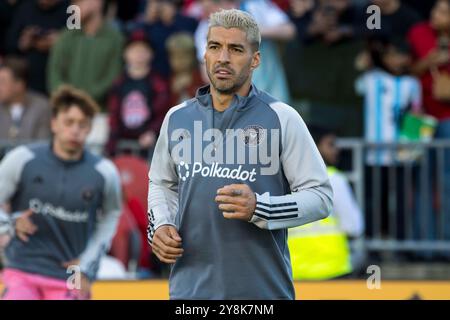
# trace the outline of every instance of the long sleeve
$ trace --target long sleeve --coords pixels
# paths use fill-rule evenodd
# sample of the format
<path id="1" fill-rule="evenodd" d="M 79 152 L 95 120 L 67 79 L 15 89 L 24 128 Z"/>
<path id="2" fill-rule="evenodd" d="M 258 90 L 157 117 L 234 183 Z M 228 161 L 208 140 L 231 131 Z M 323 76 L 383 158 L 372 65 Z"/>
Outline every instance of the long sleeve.
<path id="1" fill-rule="evenodd" d="M 305 124 L 299 114 L 291 107 L 282 103 L 274 103 L 270 105 L 278 115 L 282 129 L 281 136 L 282 149 L 280 159 L 282 168 L 290 187 L 291 193 L 280 196 L 273 196 L 269 193 L 256 194 L 257 202 L 256 210 L 250 222 L 263 229 L 273 230 L 299 226 L 308 223 L 325 218 L 329 215 L 332 209 L 332 200 L 333 194 L 324 163 Z"/>
<path id="2" fill-rule="evenodd" d="M 10 219 L 10 215 L 3 210 L 1 206 L 2 205 L 9 201 L 16 191 L 21 179 L 22 171 L 26 163 L 31 160 L 34 156 L 25 146 L 20 146 L 9 152 L 0 163 L 0 234 L 11 231 L 12 226 L 12 222 Z"/>
<path id="3" fill-rule="evenodd" d="M 175 226 L 175 219 L 178 208 L 178 176 L 176 172 L 176 166 L 170 155 L 169 150 L 168 125 L 170 116 L 177 107 L 174 107 L 169 111 L 164 119 L 158 140 L 156 144 L 149 175 L 148 213 L 149 226 L 148 227 L 148 240 L 151 244 L 155 230 L 162 225 L 171 225 Z"/>
<path id="4" fill-rule="evenodd" d="M 119 218 L 121 213 L 122 201 L 120 182 L 119 174 L 114 166 L 109 160 L 103 159 L 97 166 L 97 170 L 104 176 L 105 182 L 101 215 L 97 217 L 95 229 L 89 240 L 86 248 L 80 256 L 80 267 L 82 272 L 91 280 L 95 279 L 99 266 L 100 260 L 110 247 L 112 239 L 115 234 Z"/>

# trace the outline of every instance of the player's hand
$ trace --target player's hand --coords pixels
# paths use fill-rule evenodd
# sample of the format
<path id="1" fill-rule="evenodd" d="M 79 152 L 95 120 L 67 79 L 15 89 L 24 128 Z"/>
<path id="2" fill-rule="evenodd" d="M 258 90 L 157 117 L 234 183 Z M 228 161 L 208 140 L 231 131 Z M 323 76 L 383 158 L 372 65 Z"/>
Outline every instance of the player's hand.
<path id="1" fill-rule="evenodd" d="M 223 212 L 223 216 L 227 219 L 237 219 L 246 221 L 250 221 L 253 215 L 256 208 L 256 196 L 249 186 L 245 184 L 231 184 L 217 190 L 217 195 L 215 200 L 219 205 L 219 209 Z"/>
<path id="2" fill-rule="evenodd" d="M 32 222 L 31 217 L 33 215 L 33 211 L 31 209 L 27 209 L 29 210 L 24 211 L 21 216 L 16 219 L 15 224 L 15 230 L 17 237 L 21 240 L 25 242 L 29 242 L 29 236 L 33 235 L 38 229 L 36 225 Z"/>
<path id="3" fill-rule="evenodd" d="M 171 225 L 163 225 L 158 227 L 154 234 L 152 244 L 152 248 L 153 252 L 158 258 L 162 262 L 170 264 L 175 263 L 177 258 L 182 257 L 183 249 L 181 248 L 182 240 L 178 233 L 176 228 Z"/>

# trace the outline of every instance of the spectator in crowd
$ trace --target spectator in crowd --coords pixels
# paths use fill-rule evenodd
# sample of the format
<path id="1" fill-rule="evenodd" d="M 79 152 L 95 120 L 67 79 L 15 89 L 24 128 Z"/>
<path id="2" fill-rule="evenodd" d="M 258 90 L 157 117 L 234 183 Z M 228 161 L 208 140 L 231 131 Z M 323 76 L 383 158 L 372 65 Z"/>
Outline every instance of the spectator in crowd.
<path id="1" fill-rule="evenodd" d="M 6 54 L 6 45 L 5 40 L 7 33 L 9 27 L 15 12 L 20 5 L 24 0 L 0 0 L 0 57 Z"/>
<path id="2" fill-rule="evenodd" d="M 404 41 L 411 27 L 421 21 L 421 16 L 412 8 L 405 3 L 399 0 L 371 0 L 370 5 L 376 5 L 380 8 L 381 14 L 381 29 L 374 29 L 372 30 L 366 29 L 365 34 L 367 38 L 374 37 L 383 37 L 391 39 L 395 39 L 395 41 Z M 371 67 L 370 54 L 367 50 L 363 51 L 356 57 L 355 64 L 357 70 L 364 71 Z"/>
<path id="3" fill-rule="evenodd" d="M 292 21 L 296 24 L 297 30 L 297 35 L 299 36 L 303 33 L 301 33 L 306 26 L 306 22 L 310 20 L 314 9 L 316 4 L 315 0 L 289 0 L 289 8 L 288 13 Z M 298 27 L 297 22 L 302 22 L 301 28 L 302 30 Z"/>
<path id="4" fill-rule="evenodd" d="M 438 0 L 432 10 L 430 21 L 417 24 L 409 31 L 408 38 L 415 61 L 412 70 L 419 77 L 421 81 L 424 100 L 424 108 L 426 113 L 438 119 L 439 123 L 434 136 L 439 139 L 450 139 L 450 44 L 450 0 Z M 444 189 L 440 192 L 444 195 L 450 194 L 450 151 L 446 150 L 444 156 L 444 170 L 437 175 L 443 175 Z M 443 196 L 440 204 L 443 208 L 439 211 L 447 213 L 446 217 L 441 217 L 446 221 L 450 221 L 450 203 L 448 196 Z M 447 223 L 444 232 L 446 239 L 450 239 L 450 230 L 449 223 Z"/>
<path id="5" fill-rule="evenodd" d="M 352 266 L 352 257 L 349 240 L 359 238 L 364 230 L 363 216 L 354 196 L 350 185 L 347 179 L 336 167 L 339 155 L 339 151 L 336 146 L 336 135 L 333 131 L 317 127 L 310 127 L 311 134 L 326 165 L 331 185 L 333 189 L 333 210 L 331 215 L 325 219 L 295 228 L 289 229 L 288 243 L 290 252 L 294 280 L 322 280 L 347 276 L 358 266 Z M 354 252 L 354 256 L 362 255 L 359 252 Z"/>
<path id="6" fill-rule="evenodd" d="M 167 43 L 167 49 L 169 56 L 169 60 L 172 73 L 170 81 L 171 91 L 171 100 L 170 105 L 173 106 L 177 105 L 195 96 L 196 90 L 204 84 L 199 69 L 196 58 L 195 42 L 191 34 L 185 33 L 177 33 L 168 38 Z"/>
<path id="7" fill-rule="evenodd" d="M 382 28 L 379 30 L 375 29 L 371 32 L 381 33 L 391 39 L 396 38 L 404 39 L 412 26 L 422 20 L 421 16 L 416 11 L 400 0 L 372 0 L 372 4 L 376 5 L 380 8 L 381 14 L 381 24 Z"/>
<path id="8" fill-rule="evenodd" d="M 2 65 L 0 63 L 0 139 L 12 143 L 16 140 L 23 140 L 46 139 L 50 138 L 50 123 L 51 113 L 48 101 L 45 96 L 29 90 L 27 85 L 28 73 L 27 62 L 23 59 L 12 57 L 7 57 Z"/>
<path id="9" fill-rule="evenodd" d="M 166 48 L 166 42 L 168 38 L 171 35 L 178 32 L 187 32 L 193 35 L 198 25 L 198 20 L 185 15 L 180 12 L 180 2 L 176 0 L 148 0 L 147 9 L 145 19 L 145 30 L 154 47 L 155 53 L 154 52 L 155 57 L 153 63 L 153 67 L 157 72 L 166 77 L 170 76 L 170 68 Z"/>
<path id="10" fill-rule="evenodd" d="M 364 96 L 364 136 L 366 141 L 370 143 L 393 143 L 399 141 L 402 116 L 408 111 L 420 114 L 422 106 L 422 98 L 419 81 L 414 77 L 408 74 L 411 63 L 411 59 L 406 41 L 375 37 L 369 41 L 370 60 L 373 66 L 357 80 L 356 89 L 359 94 Z M 404 168 L 397 156 L 396 150 L 383 148 L 384 150 L 376 149 L 367 151 L 366 190 L 366 208 L 367 234 L 372 237 L 374 229 L 379 227 L 372 224 L 374 215 L 380 215 L 381 228 L 380 232 L 385 232 L 388 219 L 388 215 L 396 215 L 397 227 L 403 226 L 404 200 L 403 196 L 405 192 L 403 180 Z M 396 194 L 396 212 L 391 212 L 388 203 L 389 195 Z M 393 167 L 396 173 L 397 182 L 392 181 L 389 177 L 389 172 Z M 381 208 L 378 212 L 373 212 L 375 207 Z M 398 234 L 399 238 L 404 235 Z M 374 180 L 379 182 L 374 184 Z"/>
<path id="11" fill-rule="evenodd" d="M 260 67 L 253 72 L 253 83 L 260 89 L 283 101 L 290 101 L 290 96 L 284 69 L 278 50 L 276 41 L 287 41 L 292 39 L 295 35 L 295 26 L 290 22 L 289 18 L 282 10 L 269 0 L 244 0 L 242 1 L 226 1 L 220 2 L 218 6 L 207 3 L 207 8 L 212 12 L 222 8 L 230 9 L 234 7 L 247 12 L 253 16 L 257 22 L 261 31 L 262 40 L 260 48 L 261 56 L 267 63 L 262 63 Z M 197 30 L 195 37 L 199 60 L 203 62 L 203 57 L 206 50 L 207 20 L 205 20 Z"/>
<path id="12" fill-rule="evenodd" d="M 290 95 L 284 68 L 277 46 L 277 42 L 285 42 L 293 39 L 296 33 L 295 27 L 291 22 L 288 16 L 277 6 L 269 0 L 244 0 L 239 2 L 239 8 L 251 14 L 256 19 L 261 31 L 262 40 L 260 48 L 261 56 L 266 62 L 261 64 L 261 67 L 255 70 L 253 77 L 253 82 L 258 88 L 267 92 L 278 99 L 289 103 L 290 99 Z"/>
<path id="13" fill-rule="evenodd" d="M 115 0 L 111 0 L 109 3 L 109 8 L 112 12 L 112 14 L 119 23 L 121 25 L 125 24 L 136 19 L 137 19 L 138 15 L 145 0 L 129 0 L 125 1 Z"/>
<path id="14" fill-rule="evenodd" d="M 114 80 L 121 71 L 121 59 L 123 43 L 123 38 L 119 31 L 115 30 L 103 17 L 103 0 L 73 0 L 74 4 L 80 7 L 82 28 L 64 31 L 51 50 L 48 68 L 48 81 L 49 89 L 53 91 L 62 84 L 69 84 L 85 91 L 94 98 L 101 107 L 105 109 L 106 96 Z"/>
<path id="15" fill-rule="evenodd" d="M 444 87 L 442 91 L 446 89 L 448 97 L 440 97 L 438 87 L 441 83 L 445 83 L 441 79 L 450 73 L 450 50 L 449 46 L 450 42 L 450 1 L 442 0 L 438 0 L 432 11 L 430 21 L 421 23 L 414 26 L 408 35 L 408 39 L 411 46 L 413 55 L 415 59 L 415 63 L 412 70 L 421 80 L 423 91 L 425 112 L 437 118 L 441 121 L 437 134 L 439 137 L 441 132 L 447 131 L 450 132 L 450 87 Z M 446 131 L 445 127 L 449 127 Z M 450 133 L 447 137 L 450 137 Z"/>
<path id="16" fill-rule="evenodd" d="M 133 140 L 137 141 L 141 149 L 141 153 L 143 157 L 147 157 L 149 149 L 154 146 L 161 125 L 165 115 L 169 108 L 169 100 L 170 98 L 168 81 L 157 73 L 151 66 L 154 51 L 143 32 L 134 31 L 126 45 L 124 54 L 126 69 L 121 76 L 115 81 L 108 99 L 108 103 L 110 132 L 108 144 L 108 153 L 111 155 L 115 154 L 118 142 L 121 140 Z"/>
<path id="17" fill-rule="evenodd" d="M 66 26 L 67 15 L 66 11 L 69 4 L 69 0 L 31 0 L 25 2 L 17 9 L 11 22 L 6 41 L 7 49 L 10 54 L 22 54 L 27 59 L 29 66 L 29 88 L 47 94 L 46 79 L 46 69 L 49 52 L 56 41 L 60 33 L 62 28 Z"/>
<path id="18" fill-rule="evenodd" d="M 362 7 L 355 5 L 349 0 L 320 0 L 316 2 L 313 0 L 290 0 L 290 15 L 292 20 L 296 26 L 298 37 L 303 43 L 309 43 L 316 40 L 320 40 L 327 44 L 334 44 L 347 39 L 352 39 L 360 35 L 363 30 L 363 12 Z"/>
<path id="19" fill-rule="evenodd" d="M 431 12 L 432 8 L 436 2 L 436 0 L 426 0 L 428 1 L 420 0 L 402 0 L 403 4 L 404 3 L 416 11 L 420 15 L 423 20 L 427 20 L 428 19 Z"/>

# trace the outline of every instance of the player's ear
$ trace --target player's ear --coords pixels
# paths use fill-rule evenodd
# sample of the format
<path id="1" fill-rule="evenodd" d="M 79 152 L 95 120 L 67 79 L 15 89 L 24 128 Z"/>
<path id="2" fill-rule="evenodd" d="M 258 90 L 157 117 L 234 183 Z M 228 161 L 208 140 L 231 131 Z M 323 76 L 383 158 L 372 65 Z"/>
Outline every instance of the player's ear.
<path id="1" fill-rule="evenodd" d="M 257 51 L 253 53 L 251 68 L 252 71 L 259 67 L 261 60 L 260 62 L 261 57 L 260 55 L 260 51 Z"/>
<path id="2" fill-rule="evenodd" d="M 51 118 L 50 125 L 51 131 L 54 135 L 56 133 L 57 129 L 57 115 L 53 115 Z"/>

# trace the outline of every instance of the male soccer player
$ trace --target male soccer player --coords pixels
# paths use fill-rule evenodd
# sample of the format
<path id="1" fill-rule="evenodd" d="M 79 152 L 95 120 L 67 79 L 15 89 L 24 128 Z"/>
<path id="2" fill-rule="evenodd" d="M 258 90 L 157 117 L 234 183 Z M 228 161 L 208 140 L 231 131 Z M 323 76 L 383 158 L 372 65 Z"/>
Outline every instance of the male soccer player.
<path id="1" fill-rule="evenodd" d="M 206 66 L 211 85 L 199 89 L 196 97 L 172 108 L 166 115 L 155 150 L 150 173 L 149 206 L 149 238 L 153 251 L 162 262 L 173 264 L 170 276 L 170 299 L 295 299 L 289 253 L 286 241 L 287 229 L 327 217 L 332 207 L 332 193 L 324 163 L 301 117 L 294 109 L 259 90 L 251 82 L 252 73 L 260 63 L 259 47 L 261 39 L 260 32 L 254 19 L 242 11 L 234 9 L 220 11 L 211 15 L 205 57 Z"/>
<path id="2" fill-rule="evenodd" d="M 84 93 L 71 87 L 63 86 L 52 97 L 52 115 L 51 126 L 53 137 L 51 143 L 20 146 L 8 153 L 0 164 L 0 204 L 8 203 L 11 208 L 11 220 L 6 222 L 6 212 L 0 212 L 1 231 L 6 231 L 8 223 L 13 227 L 14 234 L 6 249 L 6 266 L 3 276 L 5 289 L 3 299 L 88 299 L 90 291 L 90 284 L 95 278 L 99 265 L 99 260 L 108 248 L 115 231 L 121 208 L 121 193 L 119 176 L 115 167 L 109 160 L 96 156 L 85 150 L 84 145 L 91 128 L 92 119 L 98 109 L 96 103 Z M 77 284 L 81 284 L 81 288 L 76 288 Z"/>

